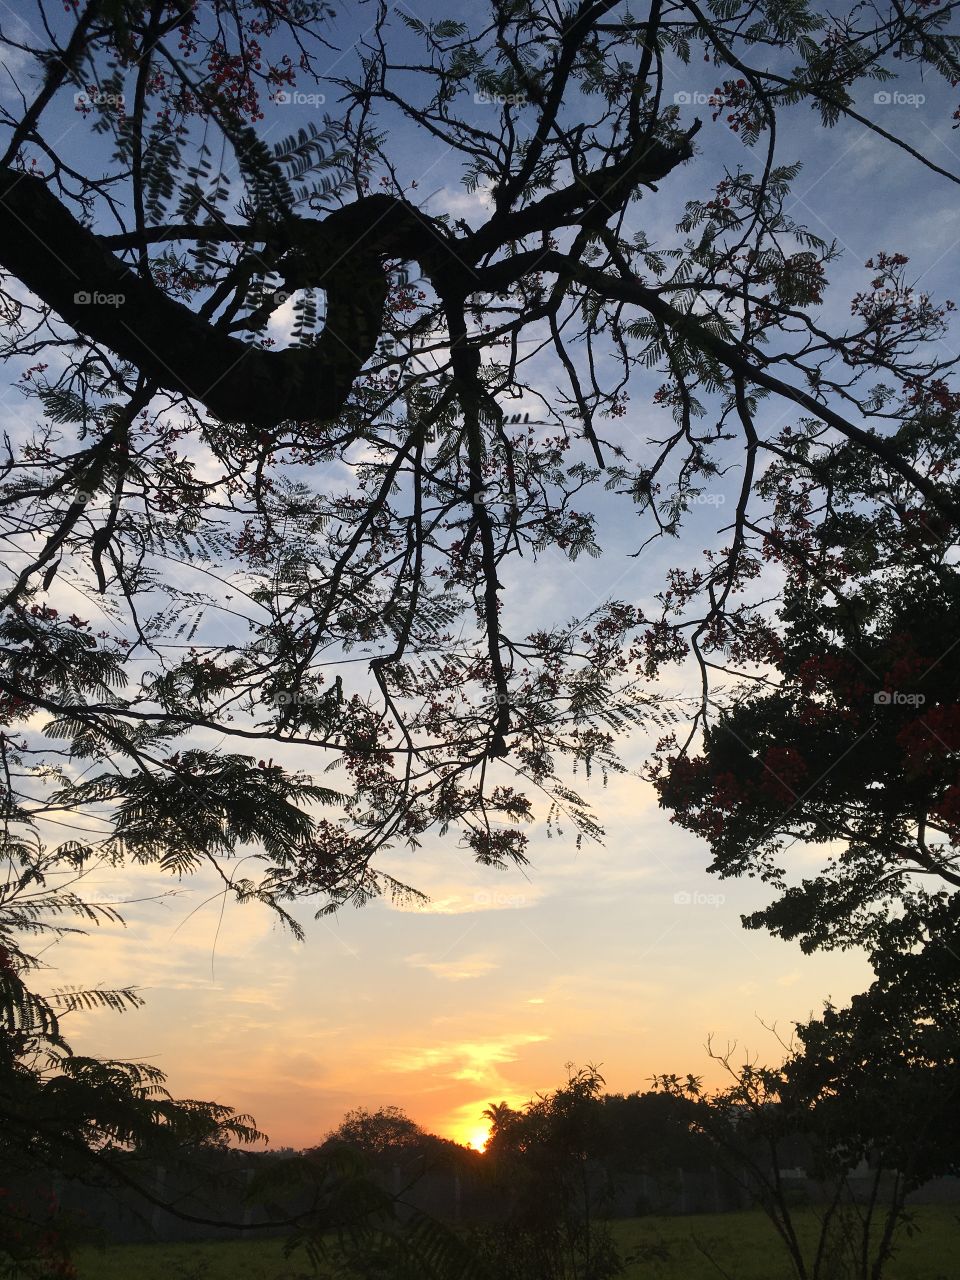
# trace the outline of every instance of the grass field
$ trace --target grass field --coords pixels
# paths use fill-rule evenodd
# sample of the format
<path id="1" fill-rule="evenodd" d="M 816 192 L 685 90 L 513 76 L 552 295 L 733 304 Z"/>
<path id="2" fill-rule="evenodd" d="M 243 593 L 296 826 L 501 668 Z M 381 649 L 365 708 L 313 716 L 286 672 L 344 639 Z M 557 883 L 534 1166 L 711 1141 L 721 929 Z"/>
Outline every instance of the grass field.
<path id="1" fill-rule="evenodd" d="M 632 1219 L 611 1224 L 618 1243 L 627 1251 L 640 1247 L 656 1246 L 660 1257 L 633 1265 L 625 1274 L 625 1280 L 716 1280 L 723 1274 L 706 1255 L 710 1254 L 733 1280 L 793 1280 L 793 1274 L 782 1247 L 766 1218 L 759 1211 L 732 1214 Z M 169 1245 L 130 1245 L 83 1251 L 78 1258 L 80 1280 L 306 1280 L 314 1275 L 302 1253 L 285 1260 L 281 1241 L 272 1241 Z M 887 1273 L 888 1280 L 957 1280 L 960 1275 L 960 1208 L 922 1207 L 915 1210 L 917 1233 L 902 1238 L 900 1248 Z M 798 1221 L 812 1230 L 813 1222 L 798 1213 Z"/>
<path id="2" fill-rule="evenodd" d="M 758 1211 L 731 1214 L 635 1219 L 613 1224 L 616 1240 L 627 1251 L 631 1246 L 663 1243 L 667 1256 L 663 1261 L 651 1260 L 624 1273 L 631 1280 L 719 1280 L 721 1273 L 706 1254 L 711 1256 L 733 1280 L 794 1280 L 795 1275 L 785 1250 L 766 1217 Z M 903 1236 L 895 1259 L 888 1265 L 887 1280 L 958 1280 L 960 1276 L 960 1206 L 951 1208 L 926 1206 L 915 1210 L 915 1225 L 920 1229 L 910 1237 Z M 798 1212 L 795 1219 L 812 1243 L 814 1235 L 814 1220 Z"/>

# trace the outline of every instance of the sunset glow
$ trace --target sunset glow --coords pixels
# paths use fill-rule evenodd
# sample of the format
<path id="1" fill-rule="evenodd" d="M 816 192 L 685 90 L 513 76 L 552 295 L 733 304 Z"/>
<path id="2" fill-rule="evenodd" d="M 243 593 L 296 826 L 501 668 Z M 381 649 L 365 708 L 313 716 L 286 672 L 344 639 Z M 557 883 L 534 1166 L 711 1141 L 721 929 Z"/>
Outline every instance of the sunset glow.
<path id="1" fill-rule="evenodd" d="M 151 868 L 105 869 L 87 879 L 89 895 L 99 901 L 138 900 L 125 906 L 128 928 L 106 924 L 91 938 L 65 936 L 49 954 L 63 978 L 90 985 L 138 981 L 148 1003 L 118 1019 L 94 1010 L 71 1015 L 75 1039 L 85 1050 L 163 1062 L 176 1096 L 225 1098 L 254 1116 L 274 1146 L 306 1147 L 321 1142 L 351 1108 L 398 1105 L 423 1128 L 481 1151 L 490 1137 L 484 1110 L 503 1101 L 514 1110 L 565 1078 L 565 1063 L 597 1060 L 610 1091 L 643 1090 L 654 1072 L 695 1069 L 714 1085 L 703 1044 L 711 1031 L 766 1052 L 770 1044 L 757 1020 L 786 1023 L 816 1007 L 824 991 L 858 990 L 869 977 L 862 957 L 819 955 L 798 960 L 793 947 L 738 930 L 739 915 L 756 909 L 760 898 L 753 884 L 725 884 L 722 907 L 677 903 L 678 890 L 709 890 L 693 840 L 670 833 L 645 787 L 630 777 L 612 778 L 603 796 L 609 841 L 585 856 L 533 834 L 537 894 L 520 875 L 501 874 L 492 904 L 474 907 L 479 893 L 491 893 L 489 870 L 457 865 L 455 873 L 439 847 L 420 851 L 418 886 L 450 906 L 442 914 L 375 903 L 328 923 L 299 912 L 308 939 L 304 945 L 278 935 L 266 910 L 227 903 L 222 918 L 214 884 L 199 876 L 168 897 L 169 881 Z M 478 970 L 470 980 L 450 976 L 455 962 Z M 209 1019 L 215 1026 L 198 1056 L 195 1043 Z M 385 973 L 404 973 L 403 991 L 382 980 Z M 669 835 L 670 861 L 660 854 Z"/>
<path id="2" fill-rule="evenodd" d="M 470 1136 L 466 1144 L 468 1146 L 479 1152 L 483 1152 L 490 1137 L 490 1133 L 489 1128 L 477 1128 Z"/>

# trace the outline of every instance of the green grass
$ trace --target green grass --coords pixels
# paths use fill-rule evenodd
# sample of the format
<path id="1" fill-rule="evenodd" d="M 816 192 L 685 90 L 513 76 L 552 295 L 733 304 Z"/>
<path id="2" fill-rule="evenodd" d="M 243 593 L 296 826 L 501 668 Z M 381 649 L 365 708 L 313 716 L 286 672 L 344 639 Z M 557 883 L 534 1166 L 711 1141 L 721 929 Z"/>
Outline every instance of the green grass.
<path id="1" fill-rule="evenodd" d="M 652 1217 L 619 1221 L 611 1224 L 618 1245 L 626 1251 L 642 1246 L 659 1246 L 664 1256 L 631 1265 L 623 1280 L 719 1280 L 725 1271 L 732 1280 L 794 1280 L 786 1254 L 764 1214 L 753 1211 L 731 1214 Z M 282 1239 L 188 1244 L 122 1245 L 80 1251 L 77 1260 L 80 1280 L 306 1280 L 314 1275 L 302 1250 L 285 1260 Z M 960 1207 L 925 1206 L 915 1210 L 917 1231 L 912 1237 L 903 1236 L 898 1254 L 887 1270 L 887 1280 L 954 1280 L 960 1270 Z M 809 1239 L 815 1226 L 811 1215 L 797 1212 L 797 1223 Z M 718 1270 L 703 1251 L 715 1258 L 724 1271 Z"/>
<path id="2" fill-rule="evenodd" d="M 223 1241 L 176 1244 L 138 1244 L 109 1246 L 103 1250 L 89 1248 L 77 1251 L 76 1261 L 80 1280 L 300 1280 L 307 1277 L 314 1280 L 315 1275 L 302 1249 L 290 1259 L 283 1258 L 283 1239 L 254 1241 Z"/>
<path id="3" fill-rule="evenodd" d="M 664 1260 L 652 1259 L 630 1267 L 623 1280 L 720 1280 L 722 1273 L 704 1253 L 710 1254 L 733 1280 L 795 1280 L 786 1251 L 768 1220 L 759 1210 L 739 1213 L 661 1218 L 648 1217 L 611 1223 L 614 1237 L 624 1253 L 637 1246 L 663 1245 L 667 1255 Z M 884 1280 L 954 1280 L 960 1271 L 960 1205 L 918 1207 L 914 1212 L 917 1231 L 911 1237 L 901 1234 L 895 1259 L 889 1263 Z M 816 1232 L 815 1221 L 810 1211 L 795 1211 L 795 1219 L 802 1241 L 812 1243 Z"/>

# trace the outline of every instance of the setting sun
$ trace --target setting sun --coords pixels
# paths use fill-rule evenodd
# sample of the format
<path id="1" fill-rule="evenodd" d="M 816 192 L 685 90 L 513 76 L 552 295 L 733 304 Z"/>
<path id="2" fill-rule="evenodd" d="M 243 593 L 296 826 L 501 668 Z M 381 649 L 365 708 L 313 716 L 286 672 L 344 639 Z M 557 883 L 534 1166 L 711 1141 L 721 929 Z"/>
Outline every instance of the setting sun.
<path id="1" fill-rule="evenodd" d="M 490 1132 L 489 1128 L 478 1128 L 471 1133 L 466 1145 L 474 1149 L 479 1152 L 483 1152 L 490 1137 Z"/>

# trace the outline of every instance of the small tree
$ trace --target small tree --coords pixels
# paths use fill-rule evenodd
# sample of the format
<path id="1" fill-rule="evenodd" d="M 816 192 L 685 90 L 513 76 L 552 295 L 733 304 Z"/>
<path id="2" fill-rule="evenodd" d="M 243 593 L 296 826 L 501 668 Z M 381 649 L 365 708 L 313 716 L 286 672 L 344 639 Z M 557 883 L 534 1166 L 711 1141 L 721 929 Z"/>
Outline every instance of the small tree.
<path id="1" fill-rule="evenodd" d="M 120 1012 L 143 1004 L 135 990 L 62 988 L 48 995 L 37 994 L 26 978 L 40 966 L 37 957 L 21 948 L 23 931 L 44 935 L 67 932 L 72 926 L 49 922 L 49 913 L 73 912 L 95 922 L 99 915 L 69 893 L 22 880 L 8 887 L 0 920 L 0 1265 L 0 1275 L 49 1277 L 73 1275 L 69 1255 L 75 1232 L 57 1210 L 55 1180 L 75 1178 L 101 1185 L 128 1188 L 158 1204 L 151 1183 L 157 1161 L 176 1162 L 226 1141 L 250 1143 L 263 1138 L 250 1118 L 218 1103 L 175 1099 L 165 1090 L 163 1073 L 154 1067 L 127 1061 L 104 1060 L 76 1053 L 65 1036 L 62 1024 L 73 1011 L 99 1009 Z M 102 918 L 117 918 L 112 907 L 99 909 Z"/>
<path id="2" fill-rule="evenodd" d="M 404 1190 L 413 1185 L 428 1172 L 439 1170 L 465 1170 L 474 1166 L 477 1154 L 453 1142 L 426 1131 L 397 1106 L 379 1106 L 374 1112 L 362 1107 L 349 1111 L 334 1131 L 326 1138 L 318 1151 L 333 1151 L 345 1148 L 359 1156 L 365 1168 L 388 1180 L 391 1190 L 398 1191 L 397 1178 Z"/>
<path id="3" fill-rule="evenodd" d="M 693 1102 L 692 1121 L 711 1146 L 717 1160 L 735 1177 L 768 1216 L 785 1247 L 798 1280 L 881 1280 L 894 1256 L 898 1232 L 910 1223 L 905 1198 L 929 1179 L 960 1171 L 960 1015 L 955 984 L 943 984 L 959 940 L 955 920 L 942 938 L 923 951 L 877 959 L 877 980 L 844 1011 L 828 1005 L 822 1017 L 797 1026 L 797 1044 L 778 1069 L 762 1068 L 751 1062 L 734 1067 L 731 1051 L 710 1054 L 730 1074 L 732 1085 L 708 1095 L 696 1077 L 659 1076 L 656 1083 L 664 1093 Z M 794 1182 L 784 1176 L 788 1149 L 799 1146 L 812 1193 L 802 1213 L 813 1212 L 819 1226 L 811 1244 L 804 1243 Z"/>
<path id="4" fill-rule="evenodd" d="M 380 1106 L 374 1113 L 363 1107 L 350 1110 L 328 1139 L 327 1143 L 348 1145 L 364 1155 L 375 1158 L 398 1155 L 421 1149 L 432 1138 L 398 1106 Z"/>
<path id="5" fill-rule="evenodd" d="M 625 1265 L 598 1214 L 607 1190 L 607 1172 L 601 1160 L 603 1133 L 600 1102 L 603 1079 L 595 1067 L 587 1066 L 570 1073 L 567 1083 L 548 1095 L 539 1095 L 519 1111 L 503 1103 L 491 1106 L 484 1114 L 492 1126 L 483 1158 L 508 1204 L 506 1225 L 484 1233 L 492 1267 L 499 1280 L 526 1280 L 535 1276 L 548 1280 L 601 1280 L 621 1274 Z"/>

